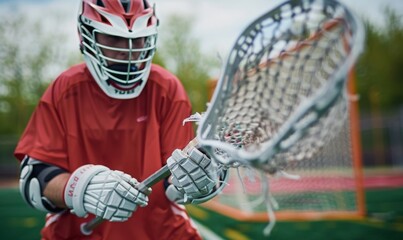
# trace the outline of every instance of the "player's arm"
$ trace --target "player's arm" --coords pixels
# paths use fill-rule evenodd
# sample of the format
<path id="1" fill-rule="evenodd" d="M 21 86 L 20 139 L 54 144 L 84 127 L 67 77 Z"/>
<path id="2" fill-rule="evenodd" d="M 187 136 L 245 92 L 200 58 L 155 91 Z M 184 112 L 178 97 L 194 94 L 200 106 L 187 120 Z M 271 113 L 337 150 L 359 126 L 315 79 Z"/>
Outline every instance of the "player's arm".
<path id="1" fill-rule="evenodd" d="M 50 180 L 44 189 L 43 196 L 46 198 L 51 202 L 57 207 L 64 209 L 68 208 L 65 203 L 64 200 L 64 187 L 69 179 L 71 175 L 70 173 L 61 173 Z"/>
<path id="2" fill-rule="evenodd" d="M 208 201 L 220 193 L 225 186 L 228 179 L 229 173 L 226 169 L 218 165 L 199 149 L 193 148 L 188 154 L 178 149 L 174 151 L 171 157 L 167 161 L 168 166 L 172 174 L 170 179 L 172 184 L 167 187 L 166 194 L 170 200 L 180 204 L 199 204 Z"/>
<path id="3" fill-rule="evenodd" d="M 144 194 L 138 191 L 134 186 L 139 183 L 130 176 L 120 171 L 112 170 L 104 166 L 98 165 L 85 165 L 80 167 L 71 174 L 65 170 L 58 167 L 27 156 L 21 161 L 20 176 L 20 191 L 23 198 L 29 205 L 37 209 L 47 212 L 59 212 L 69 209 L 79 217 L 85 217 L 89 212 L 110 221 L 124 221 L 128 219 L 137 208 L 137 206 L 146 206 L 149 198 Z"/>

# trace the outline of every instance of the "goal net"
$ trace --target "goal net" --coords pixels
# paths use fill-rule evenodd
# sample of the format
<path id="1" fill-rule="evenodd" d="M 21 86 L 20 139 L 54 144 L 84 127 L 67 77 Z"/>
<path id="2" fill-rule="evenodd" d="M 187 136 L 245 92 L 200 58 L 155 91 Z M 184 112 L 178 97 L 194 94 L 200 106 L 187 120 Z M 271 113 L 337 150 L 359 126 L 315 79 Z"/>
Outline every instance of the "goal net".
<path id="1" fill-rule="evenodd" d="M 268 221 L 267 209 L 262 188 L 266 185 L 261 183 L 266 180 L 270 189 L 270 193 L 276 207 L 275 212 L 277 220 L 301 220 L 324 219 L 348 219 L 361 218 L 365 212 L 365 205 L 363 189 L 358 117 L 356 101 L 349 101 L 349 111 L 347 117 L 339 120 L 342 128 L 314 157 L 288 163 L 287 168 L 287 173 L 295 176 L 290 178 L 278 177 L 267 174 L 263 175 L 255 170 L 246 168 L 230 169 L 231 175 L 229 182 L 221 194 L 211 201 L 207 202 L 204 206 L 220 213 L 241 221 Z M 353 74 L 350 74 L 349 85 L 350 95 L 353 96 L 354 90 L 354 83 Z M 208 91 L 212 92 L 217 80 L 211 80 Z"/>

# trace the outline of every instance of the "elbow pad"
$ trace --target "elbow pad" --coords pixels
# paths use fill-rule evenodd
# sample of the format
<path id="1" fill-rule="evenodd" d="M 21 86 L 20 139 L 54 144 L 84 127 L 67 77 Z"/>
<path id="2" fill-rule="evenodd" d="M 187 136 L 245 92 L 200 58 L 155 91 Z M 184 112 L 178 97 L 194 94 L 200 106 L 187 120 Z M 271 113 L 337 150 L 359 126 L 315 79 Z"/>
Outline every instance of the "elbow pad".
<path id="1" fill-rule="evenodd" d="M 48 164 L 32 158 L 25 156 L 21 163 L 20 170 L 19 189 L 23 199 L 27 203 L 32 207 L 42 211 L 56 213 L 61 211 L 65 209 L 56 207 L 52 202 L 43 195 L 43 192 L 49 181 L 58 175 L 67 171 L 56 166 Z"/>

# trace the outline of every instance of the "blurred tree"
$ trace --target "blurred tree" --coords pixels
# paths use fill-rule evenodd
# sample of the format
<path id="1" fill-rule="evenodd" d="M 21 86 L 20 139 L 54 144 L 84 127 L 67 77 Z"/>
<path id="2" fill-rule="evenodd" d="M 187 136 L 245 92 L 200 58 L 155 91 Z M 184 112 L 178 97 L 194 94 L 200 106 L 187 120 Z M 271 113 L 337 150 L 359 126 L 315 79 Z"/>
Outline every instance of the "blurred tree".
<path id="1" fill-rule="evenodd" d="M 165 59 L 166 67 L 176 74 L 183 84 L 191 100 L 194 112 L 202 112 L 206 110 L 206 105 L 208 101 L 207 81 L 211 78 L 209 74 L 213 69 L 219 66 L 219 59 L 203 53 L 201 51 L 200 42 L 196 39 L 192 37 L 192 33 L 191 31 L 193 22 L 192 19 L 176 15 L 172 15 L 165 24 L 168 27 L 161 33 L 163 41 L 158 51 L 163 59 Z"/>
<path id="2" fill-rule="evenodd" d="M 44 33 L 41 26 L 38 21 L 36 22 L 29 21 L 25 18 L 18 14 L 16 15 L 9 15 L 0 19 L 0 80 L 0 133 L 5 134 L 17 134 L 22 132 L 32 112 L 44 90 L 51 80 L 51 73 L 56 71 L 69 59 L 61 59 L 61 55 L 57 48 L 57 41 L 61 40 L 63 36 L 55 36 Z"/>
<path id="3" fill-rule="evenodd" d="M 50 82 L 67 66 L 77 61 L 79 50 L 76 55 L 66 51 L 63 45 L 65 37 L 63 34 L 56 34 L 43 28 L 43 24 L 39 20 L 33 21 L 25 18 L 23 14 L 7 14 L 0 22 L 0 88 L 0 134 L 19 134 L 23 131 L 28 120 L 39 99 Z"/>
<path id="4" fill-rule="evenodd" d="M 402 106 L 403 100 L 403 92 L 401 89 L 402 84 L 403 68 L 403 16 L 391 9 L 387 8 L 384 11 L 386 23 L 383 28 L 374 26 L 369 20 L 364 21 L 367 33 L 365 51 L 358 62 L 356 67 L 357 79 L 357 86 L 360 97 L 360 106 L 364 111 L 368 111 L 372 109 L 376 108 L 388 111 Z"/>
<path id="5" fill-rule="evenodd" d="M 160 51 L 156 51 L 156 52 L 153 59 L 153 63 L 157 64 L 165 68 L 166 66 L 164 65 L 166 65 L 164 60 L 159 52 Z"/>

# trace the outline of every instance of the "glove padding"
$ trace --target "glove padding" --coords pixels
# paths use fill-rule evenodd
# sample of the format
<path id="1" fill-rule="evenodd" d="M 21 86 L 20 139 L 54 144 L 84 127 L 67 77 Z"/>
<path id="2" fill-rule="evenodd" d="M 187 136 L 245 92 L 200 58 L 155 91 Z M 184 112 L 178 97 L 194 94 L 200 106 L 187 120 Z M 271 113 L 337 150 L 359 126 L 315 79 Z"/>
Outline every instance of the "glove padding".
<path id="1" fill-rule="evenodd" d="M 219 177 L 216 165 L 213 161 L 197 149 L 193 148 L 189 155 L 178 149 L 174 151 L 171 157 L 167 159 L 167 164 L 171 172 L 172 185 L 168 186 L 166 193 L 167 196 L 170 200 L 180 204 L 190 204 L 188 203 L 198 204 L 206 201 L 217 195 L 215 189 L 215 188 L 219 181 Z"/>
<path id="2" fill-rule="evenodd" d="M 65 203 L 78 217 L 85 217 L 87 213 L 91 213 L 110 221 L 126 221 L 139 206 L 146 206 L 148 202 L 148 197 L 136 189 L 134 185 L 138 184 L 137 180 L 126 174 L 120 171 L 114 171 L 104 166 L 98 165 L 84 165 L 73 172 L 67 183 L 64 193 Z"/>

